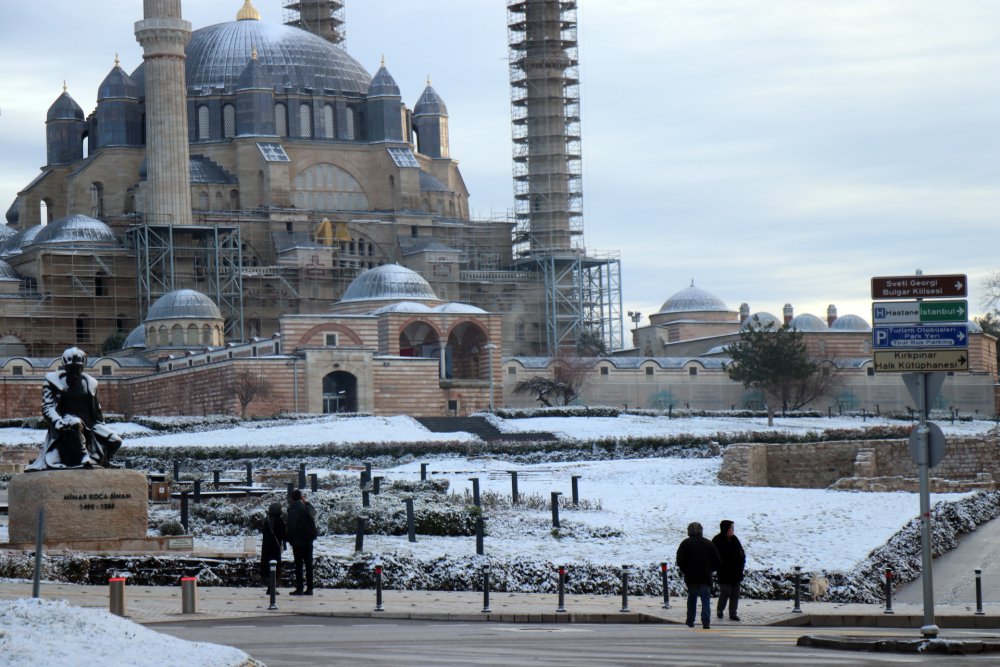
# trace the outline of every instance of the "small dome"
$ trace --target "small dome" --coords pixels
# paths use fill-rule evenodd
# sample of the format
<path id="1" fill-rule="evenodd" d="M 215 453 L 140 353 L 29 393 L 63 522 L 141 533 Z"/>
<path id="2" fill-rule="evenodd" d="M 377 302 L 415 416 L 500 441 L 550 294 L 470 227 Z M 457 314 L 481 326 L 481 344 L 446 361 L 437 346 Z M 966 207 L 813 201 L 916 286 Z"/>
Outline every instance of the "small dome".
<path id="1" fill-rule="evenodd" d="M 56 220 L 42 228 L 33 239 L 32 244 L 69 244 L 77 246 L 92 245 L 119 245 L 118 239 L 109 226 L 99 220 L 81 214 L 77 214 Z M 24 242 L 21 247 L 26 247 L 28 243 Z"/>
<path id="2" fill-rule="evenodd" d="M 434 176 L 422 170 L 419 173 L 419 187 L 421 191 L 428 192 L 449 192 L 448 187 L 437 178 Z"/>
<path id="3" fill-rule="evenodd" d="M 145 326 L 142 323 L 129 333 L 122 345 L 121 349 L 126 350 L 134 348 L 139 348 L 143 349 L 146 347 L 145 342 Z"/>
<path id="4" fill-rule="evenodd" d="M 447 107 L 442 99 L 429 83 L 428 83 L 413 109 L 413 116 L 432 115 L 448 115 Z"/>
<path id="5" fill-rule="evenodd" d="M 837 318 L 829 327 L 830 330 L 849 331 L 871 331 L 871 327 L 865 319 L 857 315 L 849 314 Z"/>
<path id="6" fill-rule="evenodd" d="M 802 332 L 810 332 L 825 331 L 829 329 L 824 321 L 816 316 L 808 313 L 805 313 L 793 318 L 788 325 L 790 329 Z"/>
<path id="7" fill-rule="evenodd" d="M 383 64 L 375 74 L 368 89 L 367 94 L 369 98 L 378 96 L 389 97 L 401 97 L 400 90 L 396 82 L 385 66 Z"/>
<path id="8" fill-rule="evenodd" d="M 84 120 L 84 113 L 82 109 L 65 90 L 54 102 L 50 107 L 47 113 L 46 120 L 47 122 L 59 120 Z"/>
<path id="9" fill-rule="evenodd" d="M 782 320 L 768 312 L 759 312 L 751 315 L 742 322 L 740 330 L 748 330 L 753 326 L 760 328 L 764 328 L 769 324 L 773 325 L 771 329 L 779 329 L 782 325 Z"/>
<path id="10" fill-rule="evenodd" d="M 354 279 L 345 291 L 340 303 L 359 301 L 380 300 L 439 300 L 428 282 L 415 271 L 396 264 L 388 264 L 367 270 Z"/>
<path id="11" fill-rule="evenodd" d="M 7 261 L 0 260 L 0 281 L 20 281 L 21 277 Z"/>
<path id="12" fill-rule="evenodd" d="M 200 292 L 190 289 L 182 289 L 166 293 L 160 297 L 152 304 L 146 317 L 146 322 L 167 319 L 223 319 L 221 312 L 216 304 L 207 296 Z"/>
<path id="13" fill-rule="evenodd" d="M 678 292 L 669 298 L 663 305 L 658 313 L 679 313 L 684 312 L 729 311 L 729 309 L 722 300 L 706 291 L 695 287 L 692 281 L 692 285 Z"/>
<path id="14" fill-rule="evenodd" d="M 106 99 L 138 99 L 139 95 L 138 87 L 134 80 L 117 64 L 117 60 L 115 65 L 100 85 L 97 98 L 99 102 Z"/>
<path id="15" fill-rule="evenodd" d="M 428 313 L 433 312 L 431 308 L 424 304 L 408 301 L 405 301 L 388 305 L 379 308 L 371 313 L 375 315 L 387 313 Z"/>
<path id="16" fill-rule="evenodd" d="M 4 241 L 0 245 L 0 257 L 8 257 L 22 253 L 25 247 L 33 242 L 35 238 L 45 227 L 39 224 L 17 233 Z"/>
<path id="17" fill-rule="evenodd" d="M 967 324 L 967 329 L 969 333 L 983 333 L 983 330 L 980 324 L 973 320 L 969 320 L 966 324 Z"/>
<path id="18" fill-rule="evenodd" d="M 19 356 L 23 357 L 27 355 L 27 347 L 24 343 L 18 336 L 12 334 L 8 334 L 0 337 L 0 357 L 12 357 Z"/>
<path id="19" fill-rule="evenodd" d="M 17 230 L 5 225 L 0 227 L 0 244 L 13 237 L 18 234 Z"/>
<path id="20" fill-rule="evenodd" d="M 17 225 L 19 220 L 20 208 L 20 199 L 16 197 L 6 213 L 6 218 L 7 224 L 13 225 Z M 0 240 L 1 243 L 7 236 Z M 15 234 L 16 234 L 16 230 L 12 230 Z"/>
<path id="21" fill-rule="evenodd" d="M 454 302 L 442 304 L 433 308 L 433 312 L 457 314 L 486 314 L 487 311 L 473 305 L 469 304 Z"/>

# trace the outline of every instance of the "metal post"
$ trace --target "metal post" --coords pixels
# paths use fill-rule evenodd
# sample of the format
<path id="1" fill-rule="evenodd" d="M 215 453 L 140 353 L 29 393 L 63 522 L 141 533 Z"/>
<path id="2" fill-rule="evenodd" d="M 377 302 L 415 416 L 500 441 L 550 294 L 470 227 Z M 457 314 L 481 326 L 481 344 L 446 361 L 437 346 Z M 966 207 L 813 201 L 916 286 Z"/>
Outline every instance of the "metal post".
<path id="1" fill-rule="evenodd" d="M 44 536 L 45 532 L 45 512 L 44 508 L 40 508 L 38 512 L 34 566 L 32 594 L 32 598 L 40 598 L 40 583 Z"/>
<path id="2" fill-rule="evenodd" d="M 976 585 L 976 610 L 975 615 L 979 616 L 984 615 L 983 607 L 982 584 L 982 569 L 978 568 L 975 569 Z"/>
<path id="3" fill-rule="evenodd" d="M 370 491 L 366 489 L 362 489 L 362 508 L 370 508 Z"/>
<path id="4" fill-rule="evenodd" d="M 476 518 L 476 551 L 477 555 L 484 555 L 484 521 L 482 515 Z"/>
<path id="5" fill-rule="evenodd" d="M 286 482 L 286 495 L 289 502 L 291 501 L 291 497 L 292 493 L 295 488 L 294 482 Z"/>
<path id="6" fill-rule="evenodd" d="M 487 565 L 483 570 L 483 607 L 480 613 L 491 613 L 490 604 L 490 583 L 489 568 Z"/>
<path id="7" fill-rule="evenodd" d="M 669 580 L 668 564 L 665 562 L 661 562 L 660 564 L 662 584 L 663 586 L 663 602 L 662 609 L 670 609 Z"/>
<path id="8" fill-rule="evenodd" d="M 551 492 L 551 505 L 552 525 L 555 529 L 560 527 L 559 510 L 559 497 L 562 492 Z"/>
<path id="9" fill-rule="evenodd" d="M 622 605 L 619 613 L 629 613 L 628 598 L 629 571 L 630 567 L 629 565 L 622 565 Z"/>
<path id="10" fill-rule="evenodd" d="M 182 614 L 188 614 L 197 613 L 197 579 L 194 577 L 181 577 L 182 599 Z"/>
<path id="11" fill-rule="evenodd" d="M 365 472 L 361 471 L 359 475 L 359 487 L 363 489 L 366 488 L 368 481 L 366 478 Z"/>
<path id="12" fill-rule="evenodd" d="M 213 485 L 216 490 L 220 487 L 221 475 L 221 470 L 213 470 Z"/>
<path id="13" fill-rule="evenodd" d="M 416 542 L 414 507 L 414 500 L 411 498 L 403 500 L 406 506 L 406 514 L 408 537 L 408 541 L 412 543 Z"/>
<path id="14" fill-rule="evenodd" d="M 186 532 L 188 530 L 189 522 L 189 508 L 188 491 L 181 491 L 181 503 L 180 507 L 181 517 L 181 523 Z"/>
<path id="15" fill-rule="evenodd" d="M 269 563 L 269 605 L 268 610 L 275 610 L 278 608 L 276 604 L 277 584 L 277 561 L 271 560 Z"/>
<path id="16" fill-rule="evenodd" d="M 375 568 L 376 586 L 376 605 L 374 611 L 379 612 L 384 611 L 382 596 L 382 566 L 378 564 Z"/>
<path id="17" fill-rule="evenodd" d="M 893 574 L 892 570 L 887 568 L 885 571 L 885 588 L 886 606 L 883 614 L 894 614 L 892 606 L 892 582 Z"/>
<path id="18" fill-rule="evenodd" d="M 472 485 L 473 505 L 477 507 L 481 507 L 480 499 L 480 495 L 479 478 L 468 478 Z"/>
<path id="19" fill-rule="evenodd" d="M 302 489 L 306 488 L 306 463 L 300 463 L 298 473 L 298 488 Z"/>
<path id="20" fill-rule="evenodd" d="M 309 478 L 310 490 L 314 493 L 318 491 L 318 473 L 310 473 Z"/>
<path id="21" fill-rule="evenodd" d="M 518 475 L 517 471 L 508 471 L 511 476 L 512 498 L 512 504 L 516 506 L 519 502 L 518 485 Z"/>
<path id="22" fill-rule="evenodd" d="M 372 466 L 371 462 L 365 462 L 364 479 L 364 484 L 366 485 L 371 483 L 372 477 Z"/>
<path id="23" fill-rule="evenodd" d="M 579 506 L 579 486 L 578 482 L 581 477 L 577 475 L 571 477 L 572 497 L 572 501 L 574 506 Z"/>
<path id="24" fill-rule="evenodd" d="M 420 463 L 420 481 L 427 481 L 427 469 L 428 463 Z"/>
<path id="25" fill-rule="evenodd" d="M 376 476 L 372 478 L 372 492 L 376 495 L 380 494 L 380 490 L 381 482 L 383 478 L 382 476 Z"/>
<path id="26" fill-rule="evenodd" d="M 566 613 L 565 602 L 565 584 L 566 566 L 561 564 L 558 568 L 558 604 L 556 612 L 559 613 Z"/>
<path id="27" fill-rule="evenodd" d="M 794 566 L 795 573 L 794 576 L 794 605 L 792 613 L 803 613 L 800 605 L 801 591 L 801 566 Z"/>
<path id="28" fill-rule="evenodd" d="M 362 517 L 357 517 L 356 522 L 355 552 L 363 552 L 363 547 L 365 531 L 365 524 L 366 520 Z"/>
<path id="29" fill-rule="evenodd" d="M 124 594 L 126 581 L 124 577 L 114 577 L 109 579 L 109 609 L 110 613 L 120 616 L 125 616 L 125 599 Z"/>
<path id="30" fill-rule="evenodd" d="M 253 486 L 253 468 L 252 463 L 247 462 L 246 465 L 246 486 Z"/>
<path id="31" fill-rule="evenodd" d="M 923 625 L 920 633 L 926 638 L 936 638 L 939 629 L 935 622 L 932 570 L 932 541 L 929 487 L 929 431 L 926 418 L 929 407 L 927 399 L 928 373 L 917 373 L 919 421 L 917 427 L 919 487 L 921 522 L 921 538 L 922 564 L 921 577 L 923 585 Z"/>
<path id="32" fill-rule="evenodd" d="M 193 482 L 193 503 L 201 503 L 201 479 L 195 479 Z"/>
<path id="33" fill-rule="evenodd" d="M 173 462 L 173 476 L 174 482 L 180 481 L 180 461 L 176 459 Z"/>

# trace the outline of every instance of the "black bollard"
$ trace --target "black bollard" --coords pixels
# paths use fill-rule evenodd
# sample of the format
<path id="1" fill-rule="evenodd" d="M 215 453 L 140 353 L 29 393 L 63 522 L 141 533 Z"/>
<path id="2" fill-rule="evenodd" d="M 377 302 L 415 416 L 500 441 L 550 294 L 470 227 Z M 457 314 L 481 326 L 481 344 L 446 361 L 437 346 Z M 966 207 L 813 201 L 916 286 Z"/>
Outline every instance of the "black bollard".
<path id="1" fill-rule="evenodd" d="M 512 498 L 512 504 L 516 506 L 519 502 L 518 483 L 518 475 L 517 471 L 508 471 L 511 476 Z"/>
<path id="2" fill-rule="evenodd" d="M 559 511 L 559 497 L 562 492 L 551 492 L 551 506 L 552 524 L 553 528 L 560 528 Z"/>
<path id="3" fill-rule="evenodd" d="M 288 501 L 290 502 L 292 493 L 295 488 L 294 482 L 286 482 L 286 492 Z"/>
<path id="4" fill-rule="evenodd" d="M 362 489 L 366 488 L 368 484 L 368 480 L 366 478 L 365 472 L 361 470 L 359 477 L 359 487 Z"/>
<path id="5" fill-rule="evenodd" d="M 982 569 L 977 568 L 975 569 L 976 585 L 976 610 L 975 615 L 979 616 L 984 615 L 983 606 L 982 583 Z"/>
<path id="6" fill-rule="evenodd" d="M 801 566 L 794 566 L 795 573 L 794 576 L 794 607 L 791 613 L 803 613 L 800 605 L 801 591 Z"/>
<path id="7" fill-rule="evenodd" d="M 884 614 L 894 614 L 892 606 L 892 582 L 893 574 L 892 570 L 887 568 L 885 571 L 885 594 L 886 604 Z"/>
<path id="8" fill-rule="evenodd" d="M 406 506 L 408 541 L 412 543 L 416 542 L 414 507 L 414 500 L 410 498 L 403 500 Z"/>
<path id="9" fill-rule="evenodd" d="M 380 490 L 381 482 L 383 478 L 382 476 L 376 476 L 372 478 L 372 492 L 376 495 L 380 494 Z"/>
<path id="10" fill-rule="evenodd" d="M 558 574 L 558 604 L 556 612 L 559 613 L 566 613 L 565 602 L 565 588 L 566 566 L 560 565 L 557 570 Z"/>
<path id="11" fill-rule="evenodd" d="M 269 610 L 277 610 L 278 608 L 276 604 L 277 572 L 277 563 L 274 559 L 269 562 L 269 582 L 268 586 L 269 598 Z"/>
<path id="12" fill-rule="evenodd" d="M 201 479 L 195 479 L 193 482 L 193 503 L 201 503 Z"/>
<path id="13" fill-rule="evenodd" d="M 318 473 L 310 473 L 309 478 L 310 490 L 314 493 L 318 491 Z"/>
<path id="14" fill-rule="evenodd" d="M 479 478 L 468 478 L 472 485 L 473 505 L 477 507 L 481 507 L 480 498 Z"/>
<path id="15" fill-rule="evenodd" d="M 476 518 L 476 551 L 477 555 L 484 555 L 484 521 L 482 515 Z"/>
<path id="16" fill-rule="evenodd" d="M 216 490 L 220 487 L 221 475 L 221 470 L 213 470 L 213 485 Z"/>
<path id="17" fill-rule="evenodd" d="M 357 517 L 356 522 L 355 552 L 362 552 L 363 548 L 365 532 L 365 524 L 366 520 L 362 517 Z"/>
<path id="18" fill-rule="evenodd" d="M 663 590 L 663 602 L 662 609 L 670 609 L 669 582 L 668 564 L 665 562 L 661 562 L 660 565 Z"/>
<path id="19" fill-rule="evenodd" d="M 369 490 L 365 489 L 361 491 L 362 495 L 362 508 L 370 508 L 370 494 Z"/>
<path id="20" fill-rule="evenodd" d="M 306 463 L 300 463 L 298 473 L 298 488 L 302 489 L 306 488 Z"/>
<path id="21" fill-rule="evenodd" d="M 366 462 L 364 471 L 363 476 L 363 485 L 367 485 L 371 484 L 372 478 L 372 466 L 371 462 Z"/>
<path id="22" fill-rule="evenodd" d="M 181 523 L 186 532 L 189 524 L 188 520 L 189 516 L 188 495 L 188 491 L 181 491 L 181 503 L 180 507 L 181 515 Z"/>
<path id="23" fill-rule="evenodd" d="M 173 462 L 173 478 L 174 482 L 180 481 L 180 461 L 175 459 Z"/>
<path id="24" fill-rule="evenodd" d="M 489 569 L 488 566 L 483 568 L 483 607 L 480 613 L 491 613 L 490 604 L 490 584 Z"/>
<path id="25" fill-rule="evenodd" d="M 253 486 L 253 470 L 252 463 L 247 462 L 246 465 L 246 486 Z"/>
<path id="26" fill-rule="evenodd" d="M 378 564 L 375 568 L 376 588 L 376 605 L 373 611 L 379 612 L 384 611 L 382 597 L 382 566 Z"/>
<path id="27" fill-rule="evenodd" d="M 866 422 L 867 416 L 867 410 L 864 408 L 862 408 L 862 412 L 863 422 Z"/>
<path id="28" fill-rule="evenodd" d="M 619 613 L 629 613 L 628 598 L 629 570 L 631 566 L 628 565 L 622 565 L 622 605 Z"/>
<path id="29" fill-rule="evenodd" d="M 428 463 L 420 463 L 420 481 L 427 481 L 427 469 Z"/>
<path id="30" fill-rule="evenodd" d="M 578 483 L 581 476 L 577 475 L 571 477 L 571 481 L 572 501 L 574 506 L 579 506 L 579 485 Z"/>

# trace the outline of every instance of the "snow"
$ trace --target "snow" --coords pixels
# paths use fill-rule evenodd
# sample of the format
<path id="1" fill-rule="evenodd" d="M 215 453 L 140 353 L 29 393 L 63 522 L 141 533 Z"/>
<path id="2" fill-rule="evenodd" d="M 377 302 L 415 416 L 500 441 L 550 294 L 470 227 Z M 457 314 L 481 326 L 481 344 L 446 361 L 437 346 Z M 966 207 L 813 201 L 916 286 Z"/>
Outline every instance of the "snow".
<path id="1" fill-rule="evenodd" d="M 74 607 L 63 601 L 26 598 L 0 601 L 0 663 L 10 667 L 34 667 L 38 665 L 57 665 L 61 667 L 89 667 L 93 665 L 129 665 L 133 667 L 158 667 L 162 665 L 198 665 L 204 667 L 234 667 L 248 663 L 250 656 L 237 649 L 216 644 L 190 642 L 159 633 L 131 621 L 98 609 Z"/>

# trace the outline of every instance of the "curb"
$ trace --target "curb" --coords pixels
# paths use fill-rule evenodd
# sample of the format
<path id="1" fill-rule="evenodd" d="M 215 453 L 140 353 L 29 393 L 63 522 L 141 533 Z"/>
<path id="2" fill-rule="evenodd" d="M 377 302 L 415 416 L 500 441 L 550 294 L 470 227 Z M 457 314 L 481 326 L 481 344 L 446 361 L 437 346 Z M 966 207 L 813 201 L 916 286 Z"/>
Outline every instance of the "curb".
<path id="1" fill-rule="evenodd" d="M 808 635 L 798 638 L 797 646 L 844 650 L 896 653 L 928 653 L 950 655 L 964 655 L 1000 652 L 1000 638 L 959 640 L 945 639 L 911 639 L 846 636 L 842 637 Z"/>

